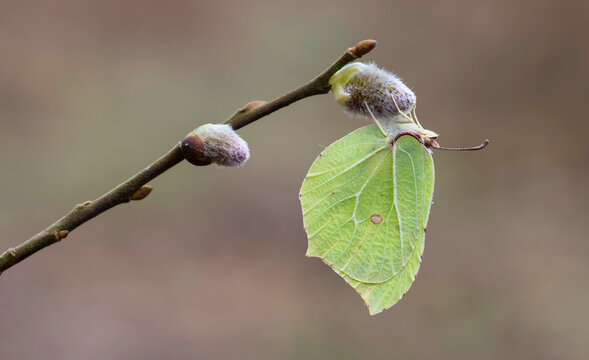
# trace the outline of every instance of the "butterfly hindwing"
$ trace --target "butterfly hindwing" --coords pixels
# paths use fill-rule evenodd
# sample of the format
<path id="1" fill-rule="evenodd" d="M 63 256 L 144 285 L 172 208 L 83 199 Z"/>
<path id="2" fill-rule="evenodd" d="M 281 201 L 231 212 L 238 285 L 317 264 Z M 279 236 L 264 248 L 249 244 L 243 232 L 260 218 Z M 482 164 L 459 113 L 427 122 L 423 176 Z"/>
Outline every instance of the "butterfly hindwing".
<path id="1" fill-rule="evenodd" d="M 307 255 L 319 257 L 359 292 L 369 307 L 371 315 L 393 306 L 411 286 L 419 267 L 424 246 L 425 230 L 433 193 L 434 173 L 433 162 L 430 152 L 415 138 L 407 135 L 399 137 L 391 149 L 389 141 L 375 125 L 360 128 L 329 146 L 314 162 L 301 188 L 301 199 L 305 228 L 309 238 Z"/>

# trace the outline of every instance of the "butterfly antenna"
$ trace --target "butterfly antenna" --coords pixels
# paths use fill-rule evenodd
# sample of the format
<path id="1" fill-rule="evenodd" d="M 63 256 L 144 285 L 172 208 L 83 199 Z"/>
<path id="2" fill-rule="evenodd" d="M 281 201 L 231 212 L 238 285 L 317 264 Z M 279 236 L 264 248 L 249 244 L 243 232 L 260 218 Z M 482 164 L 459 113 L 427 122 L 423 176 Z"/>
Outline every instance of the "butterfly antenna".
<path id="1" fill-rule="evenodd" d="M 370 115 L 381 131 L 385 136 L 387 135 L 383 128 L 382 127 L 380 123 L 375 117 L 369 107 L 366 101 L 364 101 L 364 104 L 366 108 Z"/>
<path id="2" fill-rule="evenodd" d="M 471 147 L 458 147 L 454 148 L 448 147 L 443 147 L 438 144 L 434 139 L 433 142 L 432 140 L 431 147 L 438 150 L 455 151 L 475 151 L 484 149 L 487 145 L 488 145 L 489 141 L 488 139 L 481 144 L 477 146 Z"/>
<path id="3" fill-rule="evenodd" d="M 400 110 L 400 109 L 392 93 L 390 94 L 397 111 L 404 117 L 410 121 L 410 122 L 414 122 L 414 120 L 406 114 Z M 420 127 L 422 126 L 420 125 L 419 125 Z"/>
<path id="4" fill-rule="evenodd" d="M 416 113 L 416 107 L 417 105 L 415 104 L 412 110 L 411 116 L 414 120 L 415 122 L 418 126 L 420 128 L 423 130 L 424 129 L 418 120 Z"/>

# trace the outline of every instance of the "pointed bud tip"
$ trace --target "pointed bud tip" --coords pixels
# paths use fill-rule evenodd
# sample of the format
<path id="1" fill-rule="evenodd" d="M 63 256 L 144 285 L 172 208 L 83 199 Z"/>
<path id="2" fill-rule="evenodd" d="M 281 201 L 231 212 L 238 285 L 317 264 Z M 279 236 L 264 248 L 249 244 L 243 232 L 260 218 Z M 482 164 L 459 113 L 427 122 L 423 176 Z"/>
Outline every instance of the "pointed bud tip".
<path id="1" fill-rule="evenodd" d="M 136 201 L 141 200 L 148 196 L 151 192 L 153 189 L 153 187 L 149 185 L 144 185 L 138 189 L 130 198 L 130 200 Z"/>
<path id="2" fill-rule="evenodd" d="M 377 43 L 376 41 L 371 39 L 367 39 L 359 42 L 352 48 L 349 49 L 349 52 L 353 55 L 358 58 L 364 56 L 375 48 Z"/>

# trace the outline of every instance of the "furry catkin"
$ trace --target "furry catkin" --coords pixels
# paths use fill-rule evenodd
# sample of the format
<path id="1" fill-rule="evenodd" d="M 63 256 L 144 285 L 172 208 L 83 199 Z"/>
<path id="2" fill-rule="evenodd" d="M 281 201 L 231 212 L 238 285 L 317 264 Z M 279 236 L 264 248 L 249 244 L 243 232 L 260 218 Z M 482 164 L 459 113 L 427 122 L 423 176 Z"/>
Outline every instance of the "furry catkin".
<path id="1" fill-rule="evenodd" d="M 193 133 L 199 136 L 204 146 L 203 157 L 209 159 L 213 162 L 221 166 L 235 167 L 243 165 L 249 159 L 250 155 L 248 144 L 236 133 L 230 125 L 224 124 L 205 124 L 196 129 Z"/>
<path id="2" fill-rule="evenodd" d="M 410 114 L 416 103 L 416 97 L 412 90 L 404 84 L 398 76 L 386 70 L 379 68 L 376 64 L 352 63 L 345 66 L 329 80 L 337 100 L 343 105 L 349 114 L 371 117 L 366 105 L 376 118 L 390 118 L 399 115 L 399 110 L 406 114 Z"/>

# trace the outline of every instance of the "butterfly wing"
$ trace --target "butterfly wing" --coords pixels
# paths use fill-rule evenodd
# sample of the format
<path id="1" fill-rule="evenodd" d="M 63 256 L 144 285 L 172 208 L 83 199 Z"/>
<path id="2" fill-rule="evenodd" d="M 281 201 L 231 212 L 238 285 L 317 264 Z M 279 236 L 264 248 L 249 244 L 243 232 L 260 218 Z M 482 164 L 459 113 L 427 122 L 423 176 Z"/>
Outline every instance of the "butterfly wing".
<path id="1" fill-rule="evenodd" d="M 394 244 L 387 239 L 398 238 L 397 216 L 394 207 L 392 172 L 392 151 L 387 145 L 386 137 L 374 126 L 366 126 L 335 142 L 319 155 L 310 169 L 301 189 L 301 199 L 304 223 L 309 239 L 307 256 L 318 256 L 331 266 L 360 281 L 379 282 L 389 278 L 393 275 Z M 397 269 L 402 266 L 398 262 Z"/>
<path id="2" fill-rule="evenodd" d="M 369 306 L 372 315 L 393 305 L 408 290 L 418 270 L 423 250 L 425 231 L 433 190 L 433 163 L 430 152 L 412 136 L 401 136 L 391 149 L 387 139 L 376 126 L 366 126 L 333 143 L 316 159 L 303 183 L 301 190 L 301 200 L 305 228 L 309 239 L 307 255 L 319 257 L 329 265 L 359 292 Z"/>
<path id="3" fill-rule="evenodd" d="M 408 291 L 414 281 L 419 269 L 424 248 L 425 232 L 433 195 L 434 181 L 434 169 L 433 160 L 430 153 L 421 143 L 411 136 L 407 135 L 397 139 L 393 148 L 395 196 L 395 205 L 398 210 L 401 238 L 405 244 L 414 242 L 410 249 L 406 248 L 402 252 L 408 260 L 403 269 L 395 274 L 389 280 L 379 283 L 369 283 L 356 280 L 340 271 L 336 270 L 361 296 L 368 306 L 371 315 L 375 315 L 392 306 Z"/>

